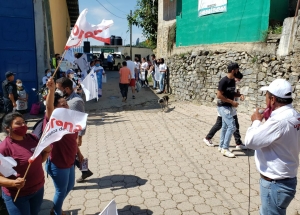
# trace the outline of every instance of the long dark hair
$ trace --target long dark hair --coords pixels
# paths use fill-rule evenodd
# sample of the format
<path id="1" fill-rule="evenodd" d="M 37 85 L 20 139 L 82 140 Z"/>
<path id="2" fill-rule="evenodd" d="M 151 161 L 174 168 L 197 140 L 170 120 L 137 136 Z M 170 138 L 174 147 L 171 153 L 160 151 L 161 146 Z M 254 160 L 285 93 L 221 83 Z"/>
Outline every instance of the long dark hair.
<path id="1" fill-rule="evenodd" d="M 18 112 L 12 112 L 14 113 L 9 113 L 6 115 L 4 117 L 2 121 L 2 129 L 7 135 L 8 133 L 7 129 L 6 131 L 7 128 L 11 127 L 11 125 L 14 119 L 17 119 L 15 118 L 19 117 L 23 119 L 24 119 L 23 115 Z"/>
<path id="2" fill-rule="evenodd" d="M 54 96 L 54 107 L 57 107 L 58 103 L 61 98 L 64 98 L 62 96 L 57 93 L 55 93 Z"/>

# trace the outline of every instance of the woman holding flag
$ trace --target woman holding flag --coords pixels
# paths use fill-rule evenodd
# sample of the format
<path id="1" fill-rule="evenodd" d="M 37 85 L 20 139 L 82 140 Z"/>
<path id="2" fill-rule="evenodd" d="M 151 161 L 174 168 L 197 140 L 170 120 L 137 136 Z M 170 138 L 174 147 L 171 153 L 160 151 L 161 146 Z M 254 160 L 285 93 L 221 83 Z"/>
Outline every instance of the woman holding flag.
<path id="1" fill-rule="evenodd" d="M 0 184 L 2 187 L 2 197 L 4 200 L 9 214 L 14 215 L 38 215 L 43 200 L 44 190 L 44 182 L 45 182 L 42 164 L 47 158 L 51 150 L 50 146 L 46 147 L 42 152 L 31 164 L 31 168 L 29 168 L 26 180 L 23 178 L 29 164 L 28 162 L 29 158 L 33 155 L 34 151 L 37 146 L 39 141 L 37 137 L 27 132 L 27 126 L 22 114 L 15 112 L 14 113 L 10 113 L 5 116 L 2 123 L 3 130 L 7 133 L 7 136 L 0 145 L 0 153 L 6 157 L 12 157 L 17 162 L 17 166 L 13 168 L 17 172 L 16 176 L 12 175 L 6 178 L 3 175 L 7 174 L 3 172 L 0 175 Z M 21 189 L 15 203 L 13 198 L 16 196 L 18 189 Z"/>
<path id="2" fill-rule="evenodd" d="M 82 163 L 83 157 L 78 147 L 77 142 L 77 138 L 78 132 L 74 133 L 66 134 L 60 139 L 52 144 L 52 150 L 48 159 L 45 167 L 47 172 L 51 177 L 53 181 L 55 188 L 55 194 L 53 200 L 54 206 L 50 213 L 51 214 L 59 215 L 63 214 L 62 209 L 63 202 L 69 192 L 73 189 L 75 182 L 75 178 L 74 159 L 77 155 L 80 163 L 81 161 Z M 55 84 L 52 78 L 50 78 L 47 83 L 47 86 L 49 90 L 46 101 L 46 114 L 45 119 L 47 122 L 50 118 L 54 109 L 59 108 L 69 108 L 68 104 L 65 98 L 64 98 L 57 93 L 55 93 Z"/>

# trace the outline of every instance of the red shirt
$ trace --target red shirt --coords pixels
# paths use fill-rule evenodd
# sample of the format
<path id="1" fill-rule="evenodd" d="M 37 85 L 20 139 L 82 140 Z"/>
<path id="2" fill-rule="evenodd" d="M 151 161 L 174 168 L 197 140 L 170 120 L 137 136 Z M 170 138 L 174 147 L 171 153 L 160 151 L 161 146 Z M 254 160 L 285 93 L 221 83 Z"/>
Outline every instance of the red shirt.
<path id="1" fill-rule="evenodd" d="M 28 159 L 32 156 L 35 149 L 38 143 L 38 139 L 34 135 L 30 134 L 26 134 L 25 138 L 21 141 L 13 140 L 9 137 L 6 137 L 3 142 L 0 143 L 0 153 L 5 157 L 9 156 L 15 159 L 18 165 L 14 168 L 18 174 L 19 177 L 23 177 L 29 164 Z M 19 197 L 26 196 L 32 194 L 36 192 L 44 186 L 44 172 L 42 166 L 42 157 L 40 154 L 34 161 L 29 169 L 26 179 L 25 186 L 20 190 Z M 17 188 L 9 187 L 10 188 L 2 187 L 4 193 L 9 196 L 15 196 L 18 190 Z M 13 176 L 7 177 L 10 179 L 16 179 L 17 177 Z"/>
<path id="2" fill-rule="evenodd" d="M 60 140 L 53 143 L 52 146 L 52 150 L 50 154 L 50 161 L 55 164 L 58 168 L 63 169 L 69 168 L 73 165 L 75 161 L 75 157 L 77 153 L 77 138 L 78 134 L 77 132 L 75 133 L 67 134 L 63 136 Z M 46 124 L 48 120 L 45 118 L 43 128 Z"/>

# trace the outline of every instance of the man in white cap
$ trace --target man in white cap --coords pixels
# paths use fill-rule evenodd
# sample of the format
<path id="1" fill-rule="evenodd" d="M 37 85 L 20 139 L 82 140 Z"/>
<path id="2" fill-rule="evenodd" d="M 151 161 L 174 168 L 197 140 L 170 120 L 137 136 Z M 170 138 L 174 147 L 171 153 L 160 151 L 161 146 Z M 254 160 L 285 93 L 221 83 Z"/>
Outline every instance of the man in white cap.
<path id="1" fill-rule="evenodd" d="M 245 145 L 249 148 L 255 150 L 255 159 L 257 168 L 261 175 L 260 184 L 261 207 L 260 212 L 261 215 L 281 215 L 286 214 L 286 209 L 294 197 L 296 192 L 297 178 L 297 172 L 299 164 L 300 140 L 300 114 L 292 107 L 292 87 L 290 83 L 283 79 L 275 79 L 269 86 L 260 88 L 261 91 L 266 91 L 266 98 L 267 110 L 270 110 L 267 118 L 265 114 L 260 114 L 258 108 L 251 118 L 253 123 L 247 131 L 245 139 Z M 266 122 L 261 124 L 264 117 Z"/>

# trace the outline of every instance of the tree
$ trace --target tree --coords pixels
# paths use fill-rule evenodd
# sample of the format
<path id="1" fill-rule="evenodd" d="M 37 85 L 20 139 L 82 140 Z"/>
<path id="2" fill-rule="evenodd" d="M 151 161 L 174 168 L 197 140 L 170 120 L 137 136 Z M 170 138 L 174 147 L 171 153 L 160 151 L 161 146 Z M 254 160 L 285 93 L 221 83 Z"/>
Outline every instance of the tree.
<path id="1" fill-rule="evenodd" d="M 146 44 L 149 48 L 156 49 L 157 37 L 158 15 L 158 0 L 153 1 L 151 0 L 137 0 L 136 10 L 134 11 L 132 16 L 128 15 L 127 17 L 129 24 L 131 24 L 142 28 L 143 32 L 143 34 L 147 40 L 146 39 Z"/>

